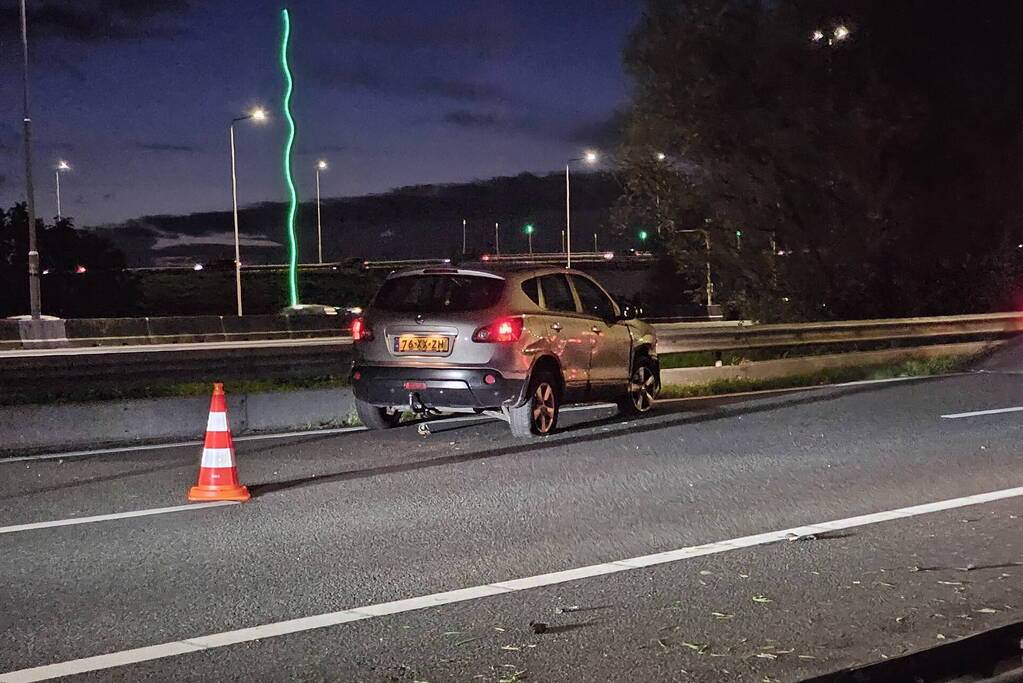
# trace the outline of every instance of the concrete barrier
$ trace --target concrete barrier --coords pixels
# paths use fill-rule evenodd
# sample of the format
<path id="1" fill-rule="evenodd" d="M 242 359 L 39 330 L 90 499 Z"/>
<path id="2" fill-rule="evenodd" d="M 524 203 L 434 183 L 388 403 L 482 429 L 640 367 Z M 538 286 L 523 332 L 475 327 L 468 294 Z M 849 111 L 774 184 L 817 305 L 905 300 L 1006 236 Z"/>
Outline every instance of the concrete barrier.
<path id="1" fill-rule="evenodd" d="M 210 397 L 200 396 L 104 401 L 60 404 L 0 406 L 0 456 L 44 450 L 64 451 L 92 447 L 139 444 L 153 442 L 200 439 L 204 436 Z M 349 420 L 354 412 L 353 396 L 348 388 L 227 394 L 229 420 L 234 435 L 265 431 L 278 431 L 326 426 Z"/>
<path id="2" fill-rule="evenodd" d="M 111 345 L 133 345 L 150 343 L 150 333 L 146 318 L 85 318 L 64 320 L 68 337 L 75 345 L 88 346 Z"/>

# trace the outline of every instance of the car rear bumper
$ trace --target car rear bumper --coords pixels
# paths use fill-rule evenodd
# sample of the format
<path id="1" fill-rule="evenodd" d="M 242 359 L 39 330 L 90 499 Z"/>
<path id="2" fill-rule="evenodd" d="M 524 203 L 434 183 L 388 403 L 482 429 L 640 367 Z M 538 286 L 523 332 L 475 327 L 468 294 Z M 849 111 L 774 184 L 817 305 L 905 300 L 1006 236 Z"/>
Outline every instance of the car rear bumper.
<path id="1" fill-rule="evenodd" d="M 431 408 L 497 408 L 506 404 L 513 404 L 519 400 L 524 380 L 504 378 L 499 371 L 487 369 L 395 367 L 387 366 L 357 365 L 352 370 L 351 383 L 355 397 L 372 405 L 393 407 L 410 405 L 410 393 L 424 406 Z M 486 383 L 487 376 L 493 377 L 493 383 Z"/>

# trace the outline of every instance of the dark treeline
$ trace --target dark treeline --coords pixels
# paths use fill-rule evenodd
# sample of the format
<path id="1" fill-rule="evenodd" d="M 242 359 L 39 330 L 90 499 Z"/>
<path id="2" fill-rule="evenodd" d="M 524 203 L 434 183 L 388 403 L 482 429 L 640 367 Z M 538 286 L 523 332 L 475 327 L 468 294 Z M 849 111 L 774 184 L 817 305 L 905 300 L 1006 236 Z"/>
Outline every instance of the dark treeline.
<path id="1" fill-rule="evenodd" d="M 699 297 L 705 252 L 703 234 L 681 230 L 710 230 L 712 258 L 718 298 L 739 315 L 764 319 L 847 318 L 968 312 L 1014 308 L 1023 284 L 1023 192 L 1023 44 L 1009 27 L 1021 25 L 1023 4 L 1011 2 L 964 3 L 958 0 L 788 0 L 779 3 L 762 0 L 646 0 L 645 16 L 629 42 L 625 60 L 637 88 L 621 154 L 627 190 L 616 209 L 618 223 L 659 228 L 665 249 L 690 277 L 689 288 Z"/>

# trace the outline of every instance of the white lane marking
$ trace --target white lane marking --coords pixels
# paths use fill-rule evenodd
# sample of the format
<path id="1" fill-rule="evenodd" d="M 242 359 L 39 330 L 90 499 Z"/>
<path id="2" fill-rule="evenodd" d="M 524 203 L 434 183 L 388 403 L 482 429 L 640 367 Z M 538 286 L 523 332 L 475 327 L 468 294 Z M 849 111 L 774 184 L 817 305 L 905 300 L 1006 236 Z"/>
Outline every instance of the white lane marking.
<path id="1" fill-rule="evenodd" d="M 1009 413 L 1023 411 L 1023 406 L 986 410 L 967 412 L 951 414 L 941 415 L 942 418 L 947 419 L 956 419 L 979 416 L 999 414 Z"/>
<path id="2" fill-rule="evenodd" d="M 39 460 L 59 459 L 97 455 L 127 453 L 136 451 L 155 450 L 180 447 L 201 446 L 205 444 L 203 440 L 177 442 L 88 450 L 14 457 L 8 458 L 0 457 L 0 464 L 12 462 Z M 366 427 L 349 427 L 266 434 L 233 437 L 233 442 L 240 442 L 308 436 L 315 436 L 362 431 L 366 431 Z"/>
<path id="3" fill-rule="evenodd" d="M 229 505 L 238 505 L 237 501 L 216 501 L 204 503 L 195 503 L 179 506 L 140 510 L 125 512 L 32 523 L 0 527 L 0 534 L 12 533 L 39 529 L 83 524 L 97 522 L 170 513 Z"/>
<path id="4" fill-rule="evenodd" d="M 615 573 L 645 568 L 692 558 L 784 541 L 794 534 L 798 536 L 864 526 L 936 512 L 1023 496 L 1023 486 L 775 531 L 544 574 L 370 605 L 196 637 L 150 646 L 13 671 L 0 675 L 0 683 L 28 683 L 101 670 L 194 652 L 338 625 L 346 623 L 548 586 Z"/>

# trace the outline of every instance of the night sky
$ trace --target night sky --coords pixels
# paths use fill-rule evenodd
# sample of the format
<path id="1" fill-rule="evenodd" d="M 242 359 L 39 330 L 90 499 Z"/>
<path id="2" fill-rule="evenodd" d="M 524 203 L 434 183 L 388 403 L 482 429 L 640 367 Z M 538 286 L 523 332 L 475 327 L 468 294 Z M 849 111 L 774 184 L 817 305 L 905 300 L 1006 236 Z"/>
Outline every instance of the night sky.
<path id="1" fill-rule="evenodd" d="M 325 157 L 332 166 L 322 178 L 324 196 L 359 195 L 411 184 L 449 182 L 558 169 L 566 158 L 605 139 L 608 117 L 628 99 L 628 84 L 621 65 L 621 46 L 640 13 L 638 0 L 517 0 L 513 1 L 303 0 L 290 6 L 293 27 L 294 111 L 298 124 L 296 179 L 304 200 L 313 196 L 315 160 Z M 262 126 L 243 121 L 236 129 L 239 163 L 239 200 L 243 205 L 286 197 L 279 164 L 286 126 L 279 108 L 284 85 L 277 58 L 281 27 L 280 0 L 29 0 L 37 213 L 50 219 L 55 213 L 53 168 L 59 158 L 68 158 L 74 171 L 62 177 L 64 211 L 82 225 L 96 225 L 149 214 L 184 213 L 230 207 L 227 123 L 256 104 L 268 107 L 272 119 Z M 20 62 L 16 0 L 4 0 L 0 12 L 0 204 L 8 206 L 24 197 L 20 137 Z"/>

